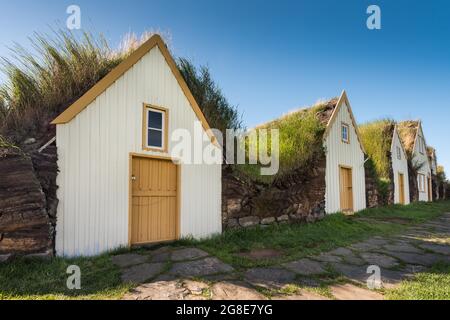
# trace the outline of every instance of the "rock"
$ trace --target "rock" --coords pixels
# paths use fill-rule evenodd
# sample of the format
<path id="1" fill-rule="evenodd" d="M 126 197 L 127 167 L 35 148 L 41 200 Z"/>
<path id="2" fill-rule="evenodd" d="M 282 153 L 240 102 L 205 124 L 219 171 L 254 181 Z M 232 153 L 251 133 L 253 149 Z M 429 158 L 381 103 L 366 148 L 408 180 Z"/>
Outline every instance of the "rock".
<path id="1" fill-rule="evenodd" d="M 287 215 L 284 215 L 277 217 L 277 221 L 280 223 L 287 222 L 289 221 L 289 216 Z"/>
<path id="2" fill-rule="evenodd" d="M 159 274 L 163 271 L 165 267 L 165 263 L 145 263 L 143 264 L 135 265 L 123 271 L 121 278 L 123 282 L 132 283 L 142 283 L 150 280 Z"/>
<path id="3" fill-rule="evenodd" d="M 311 257 L 313 259 L 322 262 L 342 262 L 342 257 L 329 254 L 330 253 L 324 253 L 317 256 Z"/>
<path id="4" fill-rule="evenodd" d="M 287 295 L 278 295 L 271 298 L 271 300 L 320 300 L 331 300 L 328 298 L 311 292 L 303 291 L 299 294 Z"/>
<path id="5" fill-rule="evenodd" d="M 202 250 L 195 248 L 183 248 L 185 249 L 180 249 L 172 252 L 171 256 L 171 260 L 176 262 L 180 261 L 189 260 L 193 260 L 201 258 L 208 256 L 208 253 Z"/>
<path id="6" fill-rule="evenodd" d="M 318 262 L 307 259 L 302 259 L 300 260 L 283 264 L 283 268 L 284 267 L 296 273 L 303 275 L 309 275 L 320 274 L 325 273 L 325 271 L 320 263 Z"/>
<path id="7" fill-rule="evenodd" d="M 148 257 L 146 256 L 138 255 L 140 254 L 126 253 L 128 254 L 124 254 L 113 256 L 111 259 L 112 263 L 116 265 L 121 268 L 125 268 L 130 266 L 144 263 L 148 261 Z"/>
<path id="8" fill-rule="evenodd" d="M 228 219 L 227 226 L 227 228 L 231 229 L 235 229 L 240 227 L 238 220 L 239 219 Z"/>
<path id="9" fill-rule="evenodd" d="M 280 251 L 272 249 L 254 249 L 249 252 L 239 253 L 238 255 L 242 257 L 248 258 L 253 260 L 274 259 L 281 257 L 283 255 Z"/>
<path id="10" fill-rule="evenodd" d="M 34 138 L 27 138 L 23 143 L 26 145 L 30 145 L 36 143 L 36 139 Z"/>
<path id="11" fill-rule="evenodd" d="M 366 283 L 367 280 L 370 275 L 371 274 L 367 274 L 367 266 L 360 266 L 350 265 L 342 263 L 335 263 L 337 264 L 332 264 L 333 269 L 340 274 L 350 279 L 351 280 L 362 283 Z"/>
<path id="12" fill-rule="evenodd" d="M 376 265 L 383 268 L 391 268 L 395 267 L 399 265 L 399 262 L 395 259 L 386 255 L 381 254 L 377 253 L 361 253 L 361 257 L 370 265 Z"/>
<path id="13" fill-rule="evenodd" d="M 242 227 L 247 228 L 245 227 L 250 227 L 258 225 L 260 222 L 260 221 L 259 217 L 255 216 L 250 216 L 248 217 L 241 218 L 239 219 L 239 223 Z"/>
<path id="14" fill-rule="evenodd" d="M 341 247 L 342 248 L 338 248 L 332 251 L 328 252 L 328 254 L 342 256 L 353 255 L 353 253 L 350 249 Z"/>
<path id="15" fill-rule="evenodd" d="M 342 285 L 335 285 L 330 287 L 331 292 L 334 297 L 339 300 L 384 300 L 383 295 L 374 291 L 369 290 L 365 289 L 349 284 Z"/>
<path id="16" fill-rule="evenodd" d="M 440 254 L 446 255 L 450 255 L 450 246 L 448 245 L 433 244 L 429 243 L 431 244 L 421 244 L 420 247 L 427 250 Z"/>
<path id="17" fill-rule="evenodd" d="M 240 212 L 242 208 L 241 203 L 239 199 L 228 199 L 227 204 L 227 210 L 228 214 L 232 215 Z"/>
<path id="18" fill-rule="evenodd" d="M 247 270 L 244 276 L 244 280 L 255 286 L 263 287 L 269 289 L 280 289 L 286 285 L 293 283 L 296 276 L 295 273 L 282 268 L 256 268 Z"/>
<path id="19" fill-rule="evenodd" d="M 48 260 L 52 258 L 53 256 L 53 251 L 51 250 L 47 250 L 46 252 L 36 253 L 28 254 L 24 256 L 25 258 L 32 259 L 37 259 Z"/>
<path id="20" fill-rule="evenodd" d="M 267 217 L 269 218 L 264 218 L 261 220 L 261 224 L 265 225 L 269 225 L 275 223 L 276 221 L 275 217 Z"/>
<path id="21" fill-rule="evenodd" d="M 225 273 L 230 272 L 235 270 L 232 267 L 222 262 L 216 258 L 209 257 L 204 259 L 186 262 L 181 262 L 173 264 L 172 268 L 169 273 L 181 276 L 188 277 L 192 277 L 210 275 L 221 273 Z"/>
<path id="22" fill-rule="evenodd" d="M 124 300 L 183 300 L 189 295 L 189 291 L 181 285 L 180 281 L 158 281 L 153 283 L 144 284 L 134 289 L 129 293 L 125 295 Z"/>
<path id="23" fill-rule="evenodd" d="M 188 280 L 184 280 L 182 286 L 183 284 L 183 287 L 190 291 L 191 294 L 196 295 L 200 295 L 202 294 L 204 290 L 208 288 L 208 285 L 205 283 L 197 281 Z"/>
<path id="24" fill-rule="evenodd" d="M 428 253 L 424 254 L 407 253 L 399 252 L 390 252 L 391 255 L 404 262 L 408 264 L 411 264 L 427 266 L 431 266 L 436 263 L 441 261 L 445 261 L 445 257 L 443 256 Z"/>
<path id="25" fill-rule="evenodd" d="M 388 251 L 388 252 L 392 251 L 397 252 L 419 253 L 423 253 L 423 251 L 417 248 L 410 244 L 402 242 L 398 242 L 394 244 L 389 244 L 384 246 L 384 249 Z"/>
<path id="26" fill-rule="evenodd" d="M 7 254 L 3 255 L 0 255 L 0 263 L 5 263 L 11 260 L 12 260 L 13 255 L 11 254 Z"/>
<path id="27" fill-rule="evenodd" d="M 212 300 L 237 300 L 241 301 L 250 300 L 266 300 L 266 298 L 255 290 L 250 288 L 243 282 L 236 281 L 234 282 L 221 282 L 214 284 L 211 288 Z"/>

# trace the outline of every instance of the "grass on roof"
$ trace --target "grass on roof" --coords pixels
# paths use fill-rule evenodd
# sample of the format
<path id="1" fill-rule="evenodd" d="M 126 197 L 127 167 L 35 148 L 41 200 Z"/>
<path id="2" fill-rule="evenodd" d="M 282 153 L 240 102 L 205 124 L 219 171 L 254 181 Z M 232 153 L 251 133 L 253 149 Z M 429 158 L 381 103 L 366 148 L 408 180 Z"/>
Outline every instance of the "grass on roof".
<path id="1" fill-rule="evenodd" d="M 377 175 L 380 179 L 390 180 L 390 161 L 389 157 L 391 148 L 393 131 L 395 124 L 394 120 L 386 119 L 382 119 L 359 126 L 360 135 L 367 154 L 371 159 Z"/>
<path id="2" fill-rule="evenodd" d="M 327 108 L 327 102 L 321 102 L 310 108 L 291 113 L 286 115 L 281 118 L 257 127 L 252 130 L 265 129 L 279 129 L 279 170 L 277 174 L 273 176 L 260 176 L 260 165 L 237 165 L 235 166 L 239 171 L 256 180 L 268 183 L 272 182 L 275 178 L 298 168 L 303 168 L 310 165 L 316 159 L 324 154 L 322 139 L 327 125 L 319 120 L 318 114 Z M 270 151 L 270 133 L 268 133 L 269 137 L 268 142 L 268 148 Z M 248 146 L 247 140 L 247 150 L 253 146 Z M 263 147 L 258 144 L 258 148 Z"/>
<path id="3" fill-rule="evenodd" d="M 414 145 L 417 131 L 418 127 L 418 121 L 404 121 L 399 123 L 398 124 L 398 131 L 401 139 L 408 155 L 411 155 L 413 150 Z"/>

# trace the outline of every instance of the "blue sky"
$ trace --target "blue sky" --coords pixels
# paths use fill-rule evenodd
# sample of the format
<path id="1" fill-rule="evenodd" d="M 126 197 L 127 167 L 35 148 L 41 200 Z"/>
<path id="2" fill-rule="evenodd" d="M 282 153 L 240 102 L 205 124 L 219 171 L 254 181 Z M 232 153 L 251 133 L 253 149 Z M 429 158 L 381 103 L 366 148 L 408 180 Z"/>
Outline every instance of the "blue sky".
<path id="1" fill-rule="evenodd" d="M 312 104 L 319 99 L 333 97 L 346 89 L 358 123 L 383 117 L 391 117 L 397 120 L 408 119 L 422 119 L 427 142 L 438 149 L 438 161 L 450 169 L 449 127 L 450 111 L 450 3 L 446 1 L 364 0 L 328 1 L 254 1 L 215 0 L 181 1 L 87 1 L 75 0 L 32 1 L 2 1 L 2 18 L 0 22 L 0 56 L 9 56 L 8 47 L 15 41 L 25 46 L 29 44 L 27 38 L 35 31 L 46 32 L 52 26 L 65 24 L 67 6 L 75 3 L 82 8 L 82 28 L 95 32 L 102 32 L 115 46 L 124 33 L 131 31 L 138 34 L 148 29 L 159 30 L 170 33 L 172 38 L 171 46 L 175 55 L 191 58 L 197 64 L 207 64 L 230 102 L 238 106 L 246 125 L 251 126 L 267 121 L 295 108 Z M 368 30 L 366 26 L 366 10 L 369 4 L 379 4 L 382 14 L 382 30 Z"/>

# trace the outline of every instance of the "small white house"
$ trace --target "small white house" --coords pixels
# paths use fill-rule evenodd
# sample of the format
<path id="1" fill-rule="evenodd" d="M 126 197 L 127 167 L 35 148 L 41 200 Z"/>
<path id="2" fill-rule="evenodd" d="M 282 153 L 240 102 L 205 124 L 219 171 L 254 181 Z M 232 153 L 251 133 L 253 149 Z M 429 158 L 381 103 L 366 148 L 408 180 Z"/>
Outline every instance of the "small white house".
<path id="1" fill-rule="evenodd" d="M 404 147 L 400 137 L 398 133 L 398 129 L 395 125 L 393 132 L 391 151 L 391 159 L 393 176 L 394 184 L 394 204 L 410 204 L 409 178 L 408 167 L 407 155 Z"/>
<path id="2" fill-rule="evenodd" d="M 200 238 L 221 232 L 221 164 L 189 164 L 170 156 L 174 144 L 170 138 L 175 129 L 184 129 L 193 134 L 195 125 L 201 123 L 200 129 L 210 136 L 209 147 L 218 148 L 205 118 L 178 70 L 174 61 L 161 38 L 155 35 L 145 43 L 52 122 L 56 124 L 59 174 L 57 178 L 59 203 L 57 214 L 56 239 L 56 250 L 58 256 L 90 256 L 121 247 L 174 240 L 189 236 Z"/>
<path id="3" fill-rule="evenodd" d="M 345 91 L 343 91 L 331 116 L 328 122 L 324 138 L 324 145 L 326 156 L 326 192 L 325 196 L 326 208 L 326 213 L 347 212 L 354 212 L 366 209 L 365 168 L 364 170 L 365 154 L 356 122 L 348 99 Z"/>
<path id="4" fill-rule="evenodd" d="M 398 124 L 398 129 L 407 153 L 409 153 L 411 158 L 411 165 L 415 168 L 413 168 L 417 173 L 418 201 L 432 201 L 432 187 L 431 168 L 427 153 L 427 146 L 420 121 L 403 121 Z M 411 192 L 411 198 L 413 198 L 412 189 Z"/>

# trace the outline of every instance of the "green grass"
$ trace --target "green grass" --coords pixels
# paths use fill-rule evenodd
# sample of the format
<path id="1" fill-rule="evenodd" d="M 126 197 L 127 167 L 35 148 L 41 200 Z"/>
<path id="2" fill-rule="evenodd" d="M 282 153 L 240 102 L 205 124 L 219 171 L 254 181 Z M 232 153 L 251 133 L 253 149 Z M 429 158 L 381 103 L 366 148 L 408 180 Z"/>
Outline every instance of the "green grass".
<path id="1" fill-rule="evenodd" d="M 110 261 L 110 256 L 105 254 L 94 258 L 86 258 L 68 259 L 56 258 L 48 260 L 26 259 L 17 259 L 5 264 L 0 264 L 0 300 L 9 299 L 47 299 L 51 300 L 72 299 L 115 299 L 119 298 L 129 290 L 130 286 L 121 283 L 119 269 L 114 266 Z M 67 267 L 71 265 L 76 265 L 80 267 L 81 271 L 81 290 L 68 290 L 66 284 L 68 274 L 66 274 Z"/>
<path id="2" fill-rule="evenodd" d="M 260 126 L 252 130 L 267 129 L 279 129 L 279 170 L 276 176 L 260 176 L 260 165 L 235 165 L 236 169 L 250 177 L 258 181 L 269 183 L 276 177 L 298 168 L 310 167 L 310 162 L 319 156 L 323 156 L 324 152 L 322 144 L 322 140 L 326 125 L 320 121 L 317 115 L 326 109 L 329 102 L 319 103 L 310 108 L 298 111 L 287 115 L 281 118 Z M 258 142 L 257 146 L 249 146 L 249 142 L 246 140 L 246 150 L 252 149 L 265 148 L 270 155 L 271 151 L 271 136 L 269 131 L 266 145 L 262 145 Z"/>
<path id="3" fill-rule="evenodd" d="M 438 263 L 429 270 L 416 274 L 413 279 L 401 282 L 400 286 L 394 289 L 386 291 L 385 298 L 393 300 L 450 300 L 450 264 L 442 263 Z"/>
<path id="4" fill-rule="evenodd" d="M 189 240 L 179 242 L 188 245 L 194 245 L 209 252 L 237 268 L 242 268 L 271 265 L 304 257 L 340 247 L 378 235 L 388 235 L 401 232 L 408 226 L 436 217 L 442 213 L 450 211 L 450 201 L 445 202 L 425 203 L 418 203 L 407 206 L 393 206 L 384 208 L 368 209 L 351 216 L 340 214 L 330 215 L 321 221 L 313 224 L 297 224 L 275 225 L 263 228 L 259 227 L 248 229 L 227 231 L 221 235 L 203 241 Z M 237 254 L 247 252 L 253 249 L 269 248 L 279 250 L 283 253 L 283 257 L 272 260 L 252 260 Z"/>

